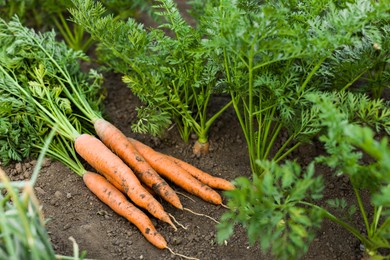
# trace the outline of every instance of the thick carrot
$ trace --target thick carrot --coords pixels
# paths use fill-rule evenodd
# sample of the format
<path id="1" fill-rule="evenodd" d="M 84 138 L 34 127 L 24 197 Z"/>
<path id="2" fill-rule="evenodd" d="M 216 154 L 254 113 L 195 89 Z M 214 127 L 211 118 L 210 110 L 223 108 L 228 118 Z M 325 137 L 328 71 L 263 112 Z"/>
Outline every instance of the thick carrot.
<path id="1" fill-rule="evenodd" d="M 183 207 L 178 196 L 172 188 L 168 184 L 149 164 L 135 148 L 123 133 L 117 128 L 109 122 L 103 119 L 99 119 L 95 121 L 94 126 L 97 134 L 104 144 L 117 154 L 121 158 L 132 168 L 139 179 L 149 187 L 153 189 L 158 195 L 177 208 L 182 209 Z"/>
<path id="2" fill-rule="evenodd" d="M 83 158 L 94 168 L 100 173 L 105 176 L 107 180 L 117 187 L 122 187 L 123 190 L 135 204 L 145 209 L 155 217 L 175 227 L 169 216 L 164 210 L 161 204 L 149 193 L 145 189 L 129 167 L 117 156 L 98 139 L 91 135 L 85 134 L 81 134 L 75 141 L 75 148 L 78 154 Z"/>
<path id="3" fill-rule="evenodd" d="M 164 154 L 167 158 L 171 160 L 179 166 L 188 172 L 198 180 L 212 188 L 223 190 L 231 190 L 235 189 L 235 187 L 232 183 L 225 179 L 213 176 L 203 171 L 198 168 L 177 158 L 167 155 Z"/>
<path id="4" fill-rule="evenodd" d="M 139 152 L 145 159 L 157 172 L 185 190 L 192 194 L 196 195 L 204 200 L 218 205 L 222 203 L 222 199 L 220 195 L 215 191 L 208 186 L 202 183 L 186 171 L 180 167 L 175 163 L 160 153 L 154 150 L 150 147 L 132 138 L 128 138 L 135 147 Z"/>
<path id="5" fill-rule="evenodd" d="M 159 249 L 163 249 L 167 248 L 167 243 L 163 236 L 157 232 L 153 224 L 147 215 L 128 201 L 124 194 L 123 194 L 111 184 L 102 176 L 98 174 L 91 172 L 87 172 L 83 174 L 83 180 L 86 185 L 101 201 L 107 205 L 114 211 L 118 214 L 122 216 L 132 223 L 140 230 L 147 240 Z"/>

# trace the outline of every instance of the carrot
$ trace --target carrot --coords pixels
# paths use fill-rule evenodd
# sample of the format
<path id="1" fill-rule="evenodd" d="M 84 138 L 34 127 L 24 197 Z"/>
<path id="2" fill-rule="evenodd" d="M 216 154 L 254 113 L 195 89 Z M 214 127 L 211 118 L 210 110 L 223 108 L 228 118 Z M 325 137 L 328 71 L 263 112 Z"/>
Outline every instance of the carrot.
<path id="1" fill-rule="evenodd" d="M 120 189 L 124 191 L 135 204 L 145 209 L 155 217 L 169 224 L 176 229 L 169 216 L 164 210 L 161 204 L 149 193 L 145 189 L 129 167 L 117 156 L 108 149 L 100 140 L 89 134 L 81 134 L 75 141 L 75 148 L 78 154 L 100 173 L 105 176 L 107 180 Z"/>
<path id="2" fill-rule="evenodd" d="M 193 154 L 198 157 L 207 155 L 209 152 L 209 142 L 201 142 L 198 140 L 194 143 L 193 148 Z"/>
<path id="3" fill-rule="evenodd" d="M 103 119 L 97 119 L 94 124 L 97 134 L 104 144 L 117 154 L 121 158 L 132 168 L 139 179 L 149 187 L 153 189 L 158 195 L 177 208 L 182 209 L 183 207 L 178 196 L 172 188 L 168 184 L 149 164 L 135 148 L 123 133 L 117 128 L 109 122 Z"/>
<path id="4" fill-rule="evenodd" d="M 128 138 L 134 146 L 139 152 L 146 160 L 157 172 L 185 190 L 190 193 L 195 195 L 201 198 L 206 201 L 210 202 L 217 205 L 222 204 L 222 199 L 220 195 L 215 191 L 208 186 L 202 183 L 172 161 L 160 153 L 154 150 L 150 147 L 132 138 Z"/>
<path id="5" fill-rule="evenodd" d="M 177 158 L 167 155 L 164 154 L 164 156 L 171 160 L 179 166 L 188 172 L 198 180 L 212 188 L 223 190 L 231 190 L 235 189 L 235 187 L 232 183 L 225 179 L 213 176 L 203 171 L 198 168 Z"/>
<path id="6" fill-rule="evenodd" d="M 102 176 L 98 174 L 91 172 L 87 172 L 83 174 L 83 180 L 86 185 L 101 201 L 107 205 L 114 211 L 121 216 L 125 218 L 136 226 L 141 232 L 148 241 L 159 249 L 163 249 L 167 248 L 167 243 L 163 236 L 159 234 L 151 221 L 148 216 L 139 209 L 129 202 L 125 196 Z"/>

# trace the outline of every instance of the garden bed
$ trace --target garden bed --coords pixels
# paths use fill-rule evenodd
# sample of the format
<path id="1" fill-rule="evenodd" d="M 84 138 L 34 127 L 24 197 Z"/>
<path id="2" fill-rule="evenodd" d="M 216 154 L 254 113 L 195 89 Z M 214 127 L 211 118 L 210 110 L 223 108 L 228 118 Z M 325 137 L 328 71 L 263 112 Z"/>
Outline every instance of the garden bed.
<path id="1" fill-rule="evenodd" d="M 180 259 L 179 257 L 173 258 L 169 251 L 155 249 L 142 235 L 135 226 L 116 214 L 94 196 L 85 186 L 80 177 L 58 162 L 47 160 L 39 176 L 35 191 L 43 207 L 43 211 L 47 220 L 47 228 L 56 253 L 66 255 L 73 255 L 72 242 L 67 238 L 74 237 L 81 250 L 86 250 L 88 258 L 105 260 L 116 259 Z M 138 135 L 131 132 L 130 127 L 136 116 L 134 109 L 140 102 L 121 81 L 120 75 L 106 73 L 104 87 L 107 88 L 106 111 L 109 119 L 128 136 L 135 137 L 162 152 L 182 159 L 212 174 L 231 180 L 240 176 L 251 176 L 245 140 L 232 109 L 225 112 L 210 133 L 211 151 L 206 157 L 197 158 L 192 155 L 192 143 L 186 144 L 182 142 L 175 128 L 171 129 L 165 137 L 159 139 L 144 135 Z M 261 252 L 258 245 L 249 246 L 245 229 L 239 227 L 225 245 L 217 245 L 215 223 L 208 218 L 194 215 L 186 211 L 182 212 L 162 201 L 163 207 L 188 229 L 179 228 L 175 233 L 170 226 L 160 221 L 153 219 L 157 229 L 164 235 L 171 246 L 178 253 L 206 260 L 255 259 L 272 259 L 268 255 Z M 342 228 L 329 221 L 324 221 L 304 259 L 361 259 L 360 242 Z M 333 176 L 324 168 L 320 168 L 316 170 L 326 178 L 326 189 L 323 201 L 333 197 L 343 197 L 349 200 L 355 199 L 347 178 Z M 180 197 L 185 207 L 217 219 L 226 211 L 223 207 L 209 204 L 173 186 L 182 193 Z M 29 178 L 35 161 L 27 161 L 8 166 L 5 170 L 10 174 L 12 179 L 17 180 Z M 294 155 L 303 165 L 322 152 L 320 144 L 303 144 Z M 224 97 L 220 97 L 220 102 L 225 102 Z"/>
<path id="2" fill-rule="evenodd" d="M 196 106 L 189 106 L 191 109 L 178 115 L 196 114 L 195 118 L 218 118 L 206 132 L 196 132 L 196 128 L 184 131 L 180 121 L 175 121 L 164 135 L 158 138 L 148 134 L 138 134 L 131 130 L 132 124 L 136 122 L 137 110 L 141 104 L 139 99 L 152 96 L 158 92 L 154 91 L 135 96 L 124 82 L 133 82 L 132 87 L 136 86 L 137 78 L 129 69 L 129 64 L 123 63 L 114 64 L 111 68 L 118 73 L 104 71 L 103 93 L 106 97 L 104 101 L 104 112 L 103 117 L 116 126 L 126 135 L 143 142 L 158 151 L 181 159 L 213 175 L 229 180 L 233 180 L 239 177 L 267 176 L 262 172 L 268 168 L 256 164 L 255 159 L 269 158 L 272 153 L 276 155 L 273 159 L 281 165 L 285 160 L 296 161 L 303 168 L 302 173 L 306 172 L 306 167 L 320 155 L 325 155 L 324 143 L 327 145 L 327 153 L 331 152 L 334 160 L 349 160 L 360 148 L 370 156 L 369 148 L 361 145 L 353 144 L 357 150 L 339 149 L 330 150 L 341 146 L 317 141 L 318 137 L 326 132 L 325 127 L 330 129 L 328 134 L 333 135 L 334 141 L 338 138 L 340 142 L 344 142 L 344 138 L 349 139 L 358 132 L 348 131 L 353 128 L 342 128 L 347 124 L 341 124 L 342 120 L 331 120 L 337 118 L 344 118 L 353 121 L 356 113 L 357 121 L 362 120 L 360 124 L 372 126 L 370 120 L 373 119 L 378 131 L 384 130 L 390 132 L 387 124 L 390 113 L 387 109 L 389 104 L 372 104 L 361 102 L 366 99 L 349 99 L 351 106 L 347 112 L 353 117 L 327 117 L 328 122 L 338 122 L 336 132 L 332 127 L 321 122 L 324 132 L 319 132 L 315 129 L 310 132 L 312 127 L 316 128 L 319 122 L 309 116 L 322 110 L 321 115 L 331 111 L 343 110 L 343 104 L 340 100 L 347 97 L 342 90 L 340 96 L 334 96 L 337 108 L 333 110 L 324 103 L 320 106 L 315 106 L 319 110 L 306 110 L 308 102 L 321 102 L 318 92 L 316 99 L 306 93 L 306 88 L 309 87 L 323 91 L 322 87 L 327 66 L 332 67 L 326 62 L 322 65 L 323 61 L 328 61 L 335 57 L 328 52 L 316 66 L 307 61 L 303 51 L 301 57 L 291 58 L 291 62 L 285 64 L 295 64 L 300 61 L 308 67 L 301 70 L 308 72 L 303 74 L 287 73 L 291 68 L 285 67 L 286 78 L 280 77 L 280 71 L 270 69 L 269 79 L 267 76 L 267 69 L 262 69 L 268 63 L 251 64 L 258 62 L 263 52 L 257 50 L 257 45 L 246 45 L 251 37 L 245 42 L 245 33 L 243 37 L 237 29 L 236 36 L 228 38 L 228 42 L 239 37 L 242 42 L 236 46 L 225 49 L 232 52 L 224 54 L 225 69 L 216 74 L 210 74 L 211 81 L 210 86 L 217 89 L 226 87 L 228 91 L 213 92 L 210 102 L 207 107 L 198 106 L 203 102 L 198 102 Z M 316 182 L 307 182 L 296 186 L 293 179 L 297 177 L 297 172 L 285 172 L 279 169 L 273 176 L 283 176 L 283 178 L 265 179 L 265 189 L 254 180 L 246 186 L 241 184 L 241 193 L 235 192 L 231 206 L 235 202 L 236 213 L 245 214 L 251 222 L 241 218 L 237 222 L 254 224 L 250 227 L 236 226 L 232 236 L 221 244 L 217 243 L 216 223 L 211 219 L 218 220 L 228 210 L 221 205 L 216 206 L 206 202 L 190 194 L 173 184 L 169 183 L 178 193 L 184 207 L 206 216 L 195 215 L 187 211 L 181 211 L 160 198 L 156 197 L 175 221 L 178 228 L 176 232 L 168 224 L 151 217 L 153 223 L 157 229 L 166 239 L 170 248 L 177 253 L 198 259 L 223 259 L 227 260 L 234 259 L 273 259 L 269 252 L 263 252 L 258 243 L 251 245 L 248 241 L 247 230 L 252 231 L 252 239 L 255 232 L 262 240 L 262 231 L 252 230 L 254 226 L 267 230 L 274 235 L 280 227 L 285 230 L 280 239 L 288 238 L 286 243 L 275 243 L 276 250 L 289 252 L 284 256 L 296 255 L 295 247 L 288 247 L 294 243 L 297 248 L 305 248 L 306 243 L 310 240 L 310 231 L 316 224 L 307 219 L 305 214 L 309 214 L 311 208 L 316 209 L 318 214 L 327 215 L 316 233 L 307 253 L 303 257 L 303 259 L 364 259 L 363 251 L 367 253 L 362 243 L 369 249 L 371 241 L 365 242 L 364 237 L 367 232 L 368 220 L 375 219 L 380 222 L 374 221 L 368 234 L 369 239 L 374 239 L 371 233 L 379 226 L 387 206 L 384 204 L 374 209 L 369 202 L 373 197 L 366 193 L 366 186 L 358 184 L 381 182 L 374 178 L 379 173 L 385 174 L 386 169 L 384 165 L 379 164 L 368 170 L 363 165 L 369 163 L 364 155 L 363 160 L 356 160 L 356 164 L 350 163 L 342 164 L 331 170 L 324 165 L 333 165 L 316 163 L 315 174 L 324 178 L 324 188 L 323 197 L 311 204 L 315 200 L 319 197 L 322 185 L 316 185 Z M 43 210 L 44 216 L 47 221 L 47 229 L 54 249 L 57 254 L 70 256 L 75 254 L 71 238 L 74 238 L 78 245 L 80 251 L 85 251 L 87 259 L 181 259 L 180 256 L 175 256 L 167 250 L 158 249 L 148 242 L 138 229 L 128 221 L 115 213 L 86 188 L 82 178 L 64 165 L 57 161 L 45 159 L 36 184 L 34 188 Z M 141 73 L 142 79 L 142 90 L 155 89 L 149 86 L 168 87 L 167 95 L 173 100 L 178 100 L 170 97 L 171 93 L 177 92 L 186 86 L 198 86 L 198 80 L 194 83 L 191 78 L 207 78 L 208 73 L 195 75 L 196 67 L 186 67 L 175 70 L 173 65 L 173 71 L 180 71 L 190 72 L 187 74 L 175 74 L 177 82 L 173 80 L 171 85 L 171 74 L 164 72 L 166 81 L 149 81 L 145 79 L 154 79 L 154 75 L 160 75 L 162 70 L 148 74 Z M 13 180 L 26 180 L 30 178 L 34 167 L 37 163 L 35 159 L 28 159 L 21 162 L 13 162 L 4 169 Z M 155 67 L 168 69 L 173 64 L 182 64 L 181 58 L 176 61 L 174 56 L 161 56 L 157 62 L 171 61 L 165 65 L 153 62 L 151 67 L 143 67 L 144 63 L 148 64 L 149 50 L 155 50 L 151 48 L 146 50 L 146 55 L 139 57 L 144 61 L 139 64 L 138 71 L 151 72 Z M 341 83 L 336 80 L 340 68 L 333 64 L 336 70 L 327 71 L 336 78 L 334 83 L 337 87 L 336 91 L 345 84 L 344 90 L 350 87 L 352 92 L 365 83 L 353 78 Z M 197 139 L 204 141 L 207 137 L 210 144 L 210 151 L 207 155 L 200 157 L 195 156 L 192 148 Z M 175 44 L 182 47 L 172 51 L 163 38 L 151 41 L 156 41 L 160 47 L 168 52 L 185 54 L 192 53 L 193 49 L 186 49 L 176 41 Z M 294 136 L 298 138 L 294 141 L 300 142 L 306 134 L 312 139 L 311 143 L 302 143 L 296 150 L 292 149 L 285 153 L 276 151 L 280 147 L 288 148 L 294 144 L 290 142 Z M 99 70 L 103 64 L 97 64 L 97 55 L 93 48 L 88 51 L 88 56 L 92 59 L 91 63 L 83 61 L 82 68 L 86 71 L 92 66 Z M 377 90 L 367 88 L 368 93 L 367 100 L 373 95 L 388 100 L 388 85 L 384 84 L 384 89 L 379 86 Z M 93 21 L 97 28 L 91 26 L 87 28 L 99 36 L 102 31 L 98 28 L 105 30 L 104 23 L 98 23 L 100 17 L 92 17 L 88 16 L 84 22 Z M 276 50 L 280 49 L 281 58 L 286 49 L 287 61 L 291 53 L 287 52 L 288 46 L 295 50 L 298 39 L 293 40 L 285 38 L 287 45 L 274 46 Z M 284 84 L 294 89 L 295 83 L 299 91 L 290 97 L 289 91 L 283 92 L 286 96 L 280 99 L 277 89 Z M 289 108 L 296 106 L 282 105 L 290 98 L 306 104 L 290 115 Z M 366 47 L 370 50 L 372 45 L 374 55 L 382 54 L 381 47 L 377 42 L 371 42 L 371 38 L 367 35 L 367 43 Z M 184 19 L 194 26 L 194 21 L 184 10 L 188 7 L 185 1 L 177 1 L 179 8 L 184 13 Z M 145 15 L 136 18 L 147 26 L 156 27 L 158 24 Z M 204 51 L 211 52 L 226 48 L 224 44 L 218 47 L 208 46 L 206 42 Z M 257 95 L 257 88 L 263 88 L 263 84 L 271 88 L 277 88 L 271 94 L 266 91 L 260 91 L 261 94 Z M 279 59 L 272 56 L 274 51 L 271 47 L 270 57 L 279 65 L 284 66 L 283 58 Z M 381 150 L 376 145 L 371 153 L 387 154 L 385 147 Z M 354 205 L 367 211 L 362 214 L 368 219 L 363 219 L 361 212 L 353 212 Z M 250 94 L 239 96 L 242 90 L 240 86 L 247 86 Z M 197 64 L 202 64 L 206 61 L 196 60 L 192 61 L 191 55 L 186 59 Z M 301 123 L 306 132 L 294 127 L 296 122 Z M 246 49 L 252 50 L 252 46 L 254 51 L 258 51 L 258 57 L 251 52 L 245 54 Z M 222 108 L 228 108 L 218 117 L 213 117 Z M 225 226 L 221 233 L 227 237 L 229 228 Z M 340 47 L 345 45 L 341 45 L 333 51 L 345 50 L 348 59 L 348 50 Z M 228 64 L 227 60 L 231 58 L 233 62 L 235 54 L 239 54 L 236 61 Z M 106 44 L 119 39 L 110 40 L 110 35 L 106 36 Z M 275 238 L 265 234 L 262 241 Z M 294 196 L 295 189 L 302 193 L 302 198 L 298 195 Z M 383 66 L 383 72 L 388 63 L 380 63 L 378 58 L 378 64 Z M 94 170 L 86 162 L 84 165 L 87 170 Z M 187 77 L 189 81 L 183 85 L 179 83 Z M 83 14 L 93 7 L 87 5 L 86 9 L 81 12 Z M 66 116 L 73 115 L 83 118 L 77 114 L 76 110 Z M 194 92 L 197 97 L 203 97 L 202 92 Z M 212 30 L 208 26 L 209 20 L 205 20 L 205 28 Z M 221 192 L 224 199 L 224 204 L 228 203 L 227 197 Z M 367 136 L 357 135 L 362 140 L 370 135 L 365 132 Z M 183 141 L 187 136 L 191 136 L 188 143 Z M 236 52 L 237 46 L 241 46 L 242 52 Z M 365 176 L 353 176 L 356 171 Z M 220 81 L 214 81 L 218 75 L 222 76 Z M 83 15 L 74 20 L 79 20 L 83 23 Z M 114 56 L 108 56 L 106 62 L 112 60 Z M 307 175 L 298 176 L 311 178 L 310 171 Z M 381 250 L 389 247 L 385 245 L 379 246 Z M 158 106 L 167 104 L 159 104 L 151 109 L 162 108 Z M 221 60 L 215 59 L 216 64 L 223 63 Z M 235 8 L 229 9 L 231 13 L 235 14 Z M 306 36 L 306 30 L 302 30 L 302 36 Z M 239 81 L 233 81 L 238 77 L 244 77 Z M 257 146 L 258 149 L 248 149 L 247 144 L 252 148 Z M 158 113 L 160 121 L 164 121 L 162 116 Z M 292 133 L 283 133 L 288 128 Z M 373 182 L 367 173 L 372 173 Z M 255 191 L 252 193 L 244 194 L 248 190 Z M 209 34 L 206 38 L 213 38 L 213 34 Z M 294 77 L 299 78 L 302 82 L 295 81 Z M 123 34 L 121 38 L 126 38 L 128 34 Z M 374 68 L 370 68 L 375 72 L 377 68 L 373 64 Z M 25 131 L 31 135 L 35 131 Z M 338 171 L 342 173 L 338 176 L 334 173 Z M 175 102 L 171 107 L 178 108 Z M 229 89 L 234 86 L 238 88 L 235 90 Z M 379 160 L 382 156 L 372 157 Z M 277 115 L 281 109 L 283 115 Z M 268 225 L 256 225 L 261 222 Z M 301 113 L 302 118 L 295 117 Z M 208 114 L 197 114 L 200 111 Z M 276 34 L 276 38 L 284 35 Z M 270 95 L 276 99 L 268 99 Z M 321 211 L 317 206 L 324 207 Z M 277 213 L 284 214 L 281 218 Z M 225 24 L 223 18 L 220 24 Z M 226 79 L 221 75 L 226 73 Z M 133 93 L 138 93 L 136 87 Z M 129 49 L 127 53 L 134 53 Z M 313 74 L 319 78 L 312 78 Z M 253 166 L 260 167 L 254 170 Z M 332 201 L 335 207 L 331 208 Z M 264 54 L 268 51 L 266 46 Z M 182 96 L 178 95 L 180 102 Z M 222 35 L 217 41 L 222 40 Z M 366 60 L 363 55 L 361 60 Z M 103 58 L 100 63 L 105 63 Z M 321 68 L 326 70 L 316 71 Z M 243 69 L 243 74 L 238 73 Z M 194 43 L 198 43 L 194 37 Z M 332 37 L 324 37 L 328 40 Z M 353 51 L 359 52 L 359 48 Z M 242 63 L 248 65 L 242 67 Z M 302 75 L 308 78 L 300 78 Z M 27 140 L 27 136 L 21 140 Z M 57 35 L 59 40 L 62 36 Z M 285 120 L 289 121 L 284 125 Z M 257 29 L 253 29 L 257 34 Z M 270 35 L 269 39 L 274 39 Z M 246 80 L 245 75 L 249 75 Z M 315 85 L 310 86 L 310 82 Z M 383 110 L 381 115 L 379 110 Z M 141 128 L 136 128 L 142 132 Z M 203 139 L 200 134 L 204 134 Z M 266 208 L 271 204 L 271 208 Z M 335 220 L 335 216 L 340 217 Z M 359 76 L 363 75 L 363 71 Z M 386 198 L 386 194 L 382 199 Z"/>

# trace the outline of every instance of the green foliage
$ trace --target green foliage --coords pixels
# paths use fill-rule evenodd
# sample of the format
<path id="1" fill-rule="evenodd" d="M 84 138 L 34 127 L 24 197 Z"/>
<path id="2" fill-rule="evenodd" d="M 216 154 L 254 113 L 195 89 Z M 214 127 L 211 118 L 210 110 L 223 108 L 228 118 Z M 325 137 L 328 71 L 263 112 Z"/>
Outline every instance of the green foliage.
<path id="1" fill-rule="evenodd" d="M 15 15 L 15 14 L 21 17 L 25 15 L 27 10 L 31 9 L 34 5 L 35 4 L 35 0 L 11 0 L 13 1 L 7 0 L 0 0 L 0 16 L 4 19 L 11 19 L 11 17 Z"/>
<path id="2" fill-rule="evenodd" d="M 230 210 L 222 216 L 221 223 L 218 227 L 218 238 L 220 243 L 232 234 L 234 225 L 240 222 L 248 231 L 249 241 L 254 242 L 258 240 L 264 250 L 270 249 L 272 254 L 278 259 L 294 259 L 305 253 L 322 219 L 327 218 L 340 225 L 359 239 L 364 246 L 366 253 L 377 260 L 387 256 L 385 249 L 390 249 L 390 199 L 390 150 L 387 137 L 377 140 L 373 130 L 357 119 L 355 115 L 348 113 L 349 109 L 344 108 L 361 100 L 369 102 L 366 96 L 340 93 L 332 94 L 325 94 L 317 93 L 306 96 L 315 104 L 313 109 L 317 109 L 320 126 L 325 129 L 320 138 L 327 153 L 314 159 L 303 174 L 297 162 L 286 161 L 281 167 L 273 161 L 256 161 L 263 172 L 261 179 L 255 175 L 252 181 L 242 177 L 236 180 L 237 190 L 226 192 Z M 316 200 L 320 198 L 324 185 L 321 176 L 314 174 L 314 163 L 326 164 L 337 176 L 344 175 L 349 178 L 353 190 L 356 196 L 356 204 L 348 205 L 345 199 L 336 197 L 328 200 L 328 207 L 316 205 Z M 357 213 L 361 214 L 365 231 L 360 228 L 354 226 Z M 361 197 L 361 192 L 367 192 L 371 199 L 369 207 L 364 204 Z M 294 211 L 299 212 L 299 221 L 294 218 Z M 330 213 L 331 208 L 335 214 Z"/>
<path id="3" fill-rule="evenodd" d="M 218 227 L 218 241 L 221 242 L 229 237 L 233 231 L 233 226 L 237 223 L 242 223 L 247 230 L 249 240 L 252 244 L 259 240 L 261 245 L 262 250 L 272 249 L 272 254 L 278 259 L 291 259 L 300 256 L 307 251 L 309 245 L 313 238 L 322 218 L 322 210 L 315 208 L 309 208 L 302 206 L 300 202 L 305 199 L 312 200 L 317 200 L 321 198 L 323 187 L 322 177 L 314 177 L 314 164 L 309 165 L 307 169 L 303 172 L 298 164 L 293 162 L 286 162 L 282 167 L 271 161 L 258 161 L 259 166 L 263 169 L 264 173 L 262 179 L 257 178 L 252 181 L 242 177 L 235 180 L 236 190 L 231 191 L 224 193 L 229 199 L 228 205 L 231 211 L 223 215 L 221 219 L 222 223 Z"/>
<path id="4" fill-rule="evenodd" d="M 334 52 L 331 58 L 325 63 L 320 71 L 324 72 L 324 76 L 319 79 L 332 89 L 345 90 L 349 88 L 364 93 L 372 93 L 373 97 L 377 99 L 381 98 L 384 89 L 389 88 L 389 75 L 390 71 L 389 64 L 389 60 L 390 56 L 388 51 L 390 42 L 389 37 L 390 28 L 389 26 L 390 18 L 389 13 L 390 7 L 387 1 L 382 1 L 378 3 L 380 8 L 372 10 L 366 14 L 361 13 L 361 19 L 368 19 L 362 15 L 372 17 L 371 22 L 363 26 L 365 27 L 359 35 L 361 40 L 351 45 L 343 46 Z M 369 2 L 361 2 L 361 5 L 370 8 Z"/>
<path id="5" fill-rule="evenodd" d="M 357 199 L 359 209 L 364 221 L 367 235 L 363 238 L 359 238 L 364 245 L 368 254 L 373 255 L 379 254 L 378 249 L 390 248 L 390 237 L 387 232 L 389 231 L 390 219 L 389 210 L 390 205 L 388 201 L 390 181 L 390 151 L 387 136 L 377 141 L 373 131 L 368 127 L 355 124 L 349 123 L 346 115 L 339 112 L 338 108 L 329 99 L 312 96 L 312 99 L 321 111 L 321 117 L 322 123 L 328 130 L 328 134 L 320 139 L 323 143 L 328 155 L 318 157 L 317 161 L 324 163 L 331 168 L 338 174 L 342 174 L 348 176 Z M 365 189 L 368 189 L 371 196 L 372 217 L 371 221 L 362 202 L 360 192 Z M 363 159 L 364 154 L 371 160 Z"/>
<path id="6" fill-rule="evenodd" d="M 29 120 L 30 108 L 28 102 L 24 102 L 4 93 L 0 89 L 0 160 L 4 165 L 8 164 L 10 160 L 14 160 L 19 161 L 28 156 L 31 152 L 31 148 L 30 146 L 33 138 L 30 134 L 29 128 L 26 126 Z M 0 80 L 4 82 L 4 79 Z M 5 83 L 0 83 L 1 85 Z"/>
<path id="7" fill-rule="evenodd" d="M 216 91 L 215 87 L 218 79 L 218 66 L 202 48 L 201 44 L 203 36 L 202 30 L 191 27 L 184 19 L 172 0 L 161 0 L 153 7 L 154 13 L 163 20 L 158 28 L 145 29 L 144 25 L 130 18 L 126 21 L 118 21 L 111 15 L 104 16 L 106 10 L 101 3 L 92 1 L 80 1 L 74 0 L 76 8 L 71 10 L 75 22 L 81 25 L 95 38 L 99 41 L 99 59 L 112 69 L 123 74 L 123 79 L 128 85 L 136 96 L 144 103 L 144 107 L 137 108 L 139 121 L 132 127 L 139 132 L 147 132 L 154 135 L 159 135 L 165 131 L 172 121 L 175 123 L 184 141 L 188 141 L 189 135 L 193 132 L 198 135 L 200 141 L 205 142 L 208 138 L 208 130 L 218 115 L 224 111 L 230 104 L 224 106 L 209 117 L 208 105 L 212 100 L 212 96 Z"/>
<path id="8" fill-rule="evenodd" d="M 267 159 L 282 160 L 302 142 L 307 140 L 318 133 L 316 112 L 312 110 L 311 103 L 306 100 L 306 95 L 314 91 L 343 88 L 333 79 L 344 79 L 343 71 L 357 75 L 356 67 L 347 65 L 348 57 L 337 54 L 348 48 L 352 50 L 362 45 L 362 41 L 368 36 L 375 40 L 386 37 L 384 22 L 388 20 L 388 3 L 377 3 L 373 1 L 331 1 L 315 0 L 302 2 L 294 1 L 192 1 L 194 7 L 201 11 L 199 28 L 204 28 L 205 35 L 202 44 L 208 51 L 222 73 L 218 85 L 230 92 L 234 108 L 246 138 L 254 174 L 262 174 L 255 161 Z M 288 139 L 275 148 L 275 140 L 280 139 L 283 132 L 288 132 Z M 378 64 L 374 57 L 368 57 L 373 64 Z M 385 73 L 381 73 L 380 80 L 386 81 Z M 341 62 L 347 67 L 339 71 Z M 359 60 L 363 60 L 367 57 L 359 56 Z"/>
<path id="9" fill-rule="evenodd" d="M 93 43 L 91 38 L 82 27 L 76 24 L 72 24 L 68 22 L 69 14 L 68 9 L 73 7 L 72 0 L 22 0 L 10 1 L 4 0 L 0 2 L 0 12 L 2 19 L 9 20 L 16 14 L 22 21 L 30 26 L 38 27 L 41 31 L 45 31 L 55 29 L 59 32 L 69 47 L 70 47 L 76 50 L 81 50 L 85 52 L 90 49 Z M 136 16 L 137 12 L 150 13 L 150 1 L 145 1 L 102 0 L 109 12 L 114 14 L 119 18 L 123 19 L 132 16 Z M 50 23 L 46 22 L 49 18 Z M 54 24 L 54 26 L 48 25 L 49 24 Z"/>
<path id="10" fill-rule="evenodd" d="M 34 151 L 34 147 L 42 143 L 42 139 L 47 133 L 47 129 L 57 124 L 65 125 L 68 120 L 77 131 L 83 128 L 83 132 L 91 131 L 81 110 L 76 105 L 75 100 L 81 98 L 92 107 L 93 113 L 100 111 L 102 97 L 99 93 L 102 81 L 101 76 L 92 70 L 87 73 L 81 71 L 79 60 L 87 57 L 81 52 L 72 50 L 63 43 L 56 41 L 54 32 L 38 33 L 23 26 L 15 16 L 10 22 L 0 21 L 0 32 L 2 36 L 0 40 L 0 96 L 3 101 L 0 107 L 2 116 L 0 128 L 0 141 L 2 145 L 0 153 L 2 163 L 7 163 L 11 160 L 20 160 L 30 155 Z M 47 112 L 54 108 L 67 119 L 62 122 L 60 116 L 54 116 Z M 59 132 L 64 131 L 70 133 L 60 127 Z M 42 113 L 36 112 L 40 109 Z"/>

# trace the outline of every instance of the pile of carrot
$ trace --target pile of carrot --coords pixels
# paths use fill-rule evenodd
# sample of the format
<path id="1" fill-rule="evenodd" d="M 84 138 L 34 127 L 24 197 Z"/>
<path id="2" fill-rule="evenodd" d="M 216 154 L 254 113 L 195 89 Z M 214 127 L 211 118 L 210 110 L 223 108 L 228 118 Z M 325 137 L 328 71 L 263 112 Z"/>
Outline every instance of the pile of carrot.
<path id="1" fill-rule="evenodd" d="M 177 194 L 168 183 L 168 181 L 199 197 L 208 202 L 218 205 L 222 204 L 221 195 L 213 189 L 230 190 L 235 188 L 229 181 L 209 175 L 182 161 L 160 153 L 145 145 L 124 135 L 120 130 L 102 117 L 101 112 L 96 110 L 99 102 L 86 94 L 96 87 L 93 82 L 91 87 L 85 79 L 87 75 L 80 73 L 78 60 L 80 53 L 69 49 L 63 44 L 56 41 L 54 35 L 37 33 L 24 27 L 16 17 L 11 23 L 0 20 L 0 30 L 3 41 L 0 50 L 1 55 L 7 58 L 0 62 L 1 91 L 24 104 L 29 104 L 29 108 L 21 106 L 21 111 L 29 111 L 28 123 L 29 131 L 34 132 L 37 140 L 43 137 L 40 129 L 56 129 L 56 145 L 52 145 L 50 155 L 64 163 L 83 178 L 86 186 L 103 202 L 120 215 L 126 218 L 138 228 L 149 242 L 158 248 L 166 248 L 172 252 L 164 238 L 153 225 L 151 220 L 142 210 L 146 211 L 156 218 L 167 223 L 176 229 L 171 217 L 152 193 L 160 197 L 178 209 L 186 209 L 182 204 Z M 80 156 L 100 174 L 86 171 L 79 161 Z M 92 124 L 97 136 L 92 134 Z M 39 147 L 42 141 L 33 145 Z"/>
<path id="2" fill-rule="evenodd" d="M 126 136 L 112 124 L 101 118 L 96 120 L 94 126 L 99 139 L 89 134 L 82 134 L 75 141 L 75 151 L 83 158 L 100 174 L 88 172 L 83 174 L 83 179 L 87 187 L 103 202 L 120 215 L 126 218 L 138 228 L 149 242 L 160 249 L 169 248 L 163 236 L 158 233 L 148 216 L 136 206 L 144 208 L 152 215 L 176 228 L 172 222 L 169 215 L 151 193 L 159 196 L 178 209 L 184 208 L 177 194 L 166 180 L 188 192 L 206 201 L 216 205 L 222 205 L 222 196 L 214 189 L 225 190 L 231 190 L 235 188 L 233 184 L 225 179 L 213 176 L 183 161 L 168 155 L 163 154 L 136 140 Z M 135 205 L 128 201 L 125 195 L 132 201 Z"/>

